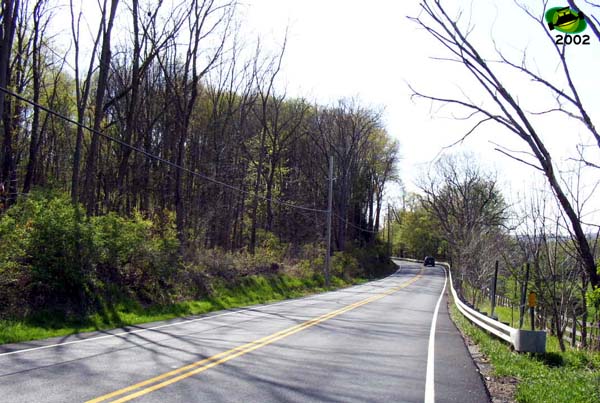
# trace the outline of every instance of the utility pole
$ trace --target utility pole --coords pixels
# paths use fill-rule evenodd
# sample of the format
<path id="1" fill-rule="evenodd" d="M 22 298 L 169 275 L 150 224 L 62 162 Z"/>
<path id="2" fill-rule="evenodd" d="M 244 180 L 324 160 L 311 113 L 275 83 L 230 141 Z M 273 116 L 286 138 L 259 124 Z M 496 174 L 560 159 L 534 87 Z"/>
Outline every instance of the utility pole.
<path id="1" fill-rule="evenodd" d="M 388 251 L 388 255 L 391 256 L 391 220 L 390 205 L 388 201 L 387 208 L 387 231 Z"/>
<path id="2" fill-rule="evenodd" d="M 330 284 L 330 263 L 331 243 L 332 221 L 332 214 L 333 192 L 333 155 L 331 155 L 329 159 L 329 183 L 328 198 L 327 221 L 327 244 L 325 260 L 325 284 L 328 288 Z"/>

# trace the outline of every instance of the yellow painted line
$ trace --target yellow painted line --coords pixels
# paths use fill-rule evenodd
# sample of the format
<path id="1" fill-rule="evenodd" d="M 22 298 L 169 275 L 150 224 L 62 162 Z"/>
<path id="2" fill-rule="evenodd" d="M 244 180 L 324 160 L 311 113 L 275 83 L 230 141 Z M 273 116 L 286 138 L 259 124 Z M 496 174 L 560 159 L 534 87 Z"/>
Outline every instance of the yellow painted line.
<path id="1" fill-rule="evenodd" d="M 283 330 L 218 354 L 157 376 L 88 401 L 85 403 L 100 403 L 138 389 L 142 389 L 110 402 L 117 403 L 126 402 L 165 387 L 202 372 L 267 345 L 328 320 L 334 317 L 385 297 L 406 287 L 418 280 L 422 276 L 421 271 L 418 275 L 398 286 L 379 294 L 354 303 L 336 310 Z"/>

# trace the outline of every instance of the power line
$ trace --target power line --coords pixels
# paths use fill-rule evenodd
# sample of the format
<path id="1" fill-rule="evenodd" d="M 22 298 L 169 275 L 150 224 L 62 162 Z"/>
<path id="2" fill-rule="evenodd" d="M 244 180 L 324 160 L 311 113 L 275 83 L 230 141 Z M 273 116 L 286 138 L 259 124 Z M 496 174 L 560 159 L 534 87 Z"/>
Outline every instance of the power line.
<path id="1" fill-rule="evenodd" d="M 62 114 L 22 96 L 6 88 L 0 86 L 0 91 L 29 104 L 57 117 L 100 136 L 108 140 L 130 149 L 147 157 L 181 170 L 208 181 L 219 185 L 231 190 L 245 194 L 255 196 L 263 200 L 272 202 L 292 208 L 308 211 L 322 213 L 326 213 L 326 210 L 297 205 L 274 198 L 270 198 L 260 195 L 254 195 L 252 192 L 238 188 L 234 186 L 191 170 L 163 158 L 150 153 L 138 147 L 129 144 L 121 140 L 96 130 L 78 122 Z"/>
<path id="2" fill-rule="evenodd" d="M 377 234 L 380 231 L 375 231 L 364 228 L 356 225 L 352 223 L 346 219 L 342 217 L 336 213 L 333 213 L 335 216 L 342 220 L 348 225 L 354 228 L 362 231 L 365 232 Z"/>

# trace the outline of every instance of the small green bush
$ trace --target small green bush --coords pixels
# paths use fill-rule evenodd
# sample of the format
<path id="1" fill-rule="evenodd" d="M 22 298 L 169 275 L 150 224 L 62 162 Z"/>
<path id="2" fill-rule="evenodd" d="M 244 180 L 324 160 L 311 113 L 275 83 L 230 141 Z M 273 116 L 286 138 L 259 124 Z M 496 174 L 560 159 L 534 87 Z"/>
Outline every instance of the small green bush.
<path id="1" fill-rule="evenodd" d="M 375 243 L 367 247 L 350 247 L 347 252 L 351 254 L 358 262 L 362 271 L 362 276 L 370 278 L 380 278 L 392 274 L 397 268 L 390 259 L 390 258 L 387 252 L 387 245 L 377 240 Z"/>
<path id="2" fill-rule="evenodd" d="M 23 199 L 9 210 L 0 219 L 0 242 L 4 247 L 0 259 L 0 267 L 5 270 L 13 268 L 13 275 L 18 278 L 17 282 L 23 287 L 22 291 L 30 309 L 36 309 L 47 305 L 80 309 L 85 305 L 86 281 L 90 274 L 90 267 L 88 261 L 92 247 L 92 232 L 90 223 L 81 210 L 73 206 L 65 195 L 61 194 L 32 193 L 29 197 Z"/>
<path id="3" fill-rule="evenodd" d="M 347 252 L 335 252 L 331 259 L 332 275 L 342 278 L 347 281 L 353 278 L 358 277 L 362 274 L 359 262 L 357 258 Z"/>
<path id="4" fill-rule="evenodd" d="M 156 302 L 168 303 L 171 299 L 168 293 L 172 290 L 175 276 L 180 266 L 177 255 L 179 245 L 176 235 L 173 218 L 168 214 L 164 217 L 155 221 L 143 218 L 141 214 L 136 213 L 130 218 L 124 218 L 112 213 L 92 218 L 94 233 L 94 243 L 97 253 L 97 259 L 95 263 L 102 283 L 118 284 L 125 291 L 131 292 L 144 303 L 149 304 Z"/>

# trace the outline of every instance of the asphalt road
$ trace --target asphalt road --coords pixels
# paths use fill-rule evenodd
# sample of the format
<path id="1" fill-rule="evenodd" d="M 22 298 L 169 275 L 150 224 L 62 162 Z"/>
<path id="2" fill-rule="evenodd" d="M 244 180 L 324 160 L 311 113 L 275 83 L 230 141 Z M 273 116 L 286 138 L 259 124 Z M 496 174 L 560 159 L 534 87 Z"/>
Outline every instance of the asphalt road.
<path id="1" fill-rule="evenodd" d="M 433 350 L 429 339 L 435 309 L 445 282 L 445 274 L 441 268 L 425 268 L 417 264 L 398 262 L 401 266 L 397 273 L 385 279 L 358 286 L 305 298 L 209 315 L 104 332 L 91 333 L 35 342 L 0 346 L 0 402 L 122 402 L 131 400 L 148 402 L 424 402 L 427 383 L 431 386 L 437 402 L 481 403 L 489 400 L 481 379 L 456 328 L 448 317 L 445 295 L 439 304 Z"/>

